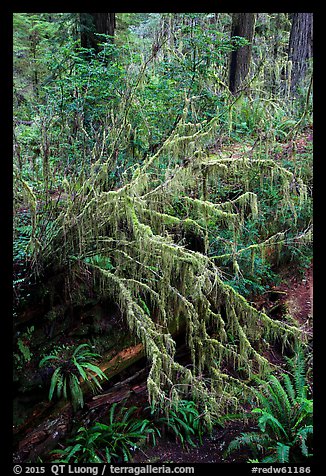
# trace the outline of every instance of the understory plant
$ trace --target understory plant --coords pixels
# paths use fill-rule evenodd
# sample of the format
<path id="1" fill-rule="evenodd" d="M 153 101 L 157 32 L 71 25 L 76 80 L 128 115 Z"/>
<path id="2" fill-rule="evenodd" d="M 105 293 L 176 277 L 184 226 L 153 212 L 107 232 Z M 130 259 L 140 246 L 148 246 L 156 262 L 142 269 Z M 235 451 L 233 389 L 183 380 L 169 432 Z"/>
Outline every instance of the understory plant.
<path id="1" fill-rule="evenodd" d="M 109 415 L 108 424 L 97 422 L 89 428 L 81 427 L 74 438 L 69 441 L 72 444 L 63 449 L 54 450 L 54 454 L 59 458 L 55 462 L 93 463 L 130 461 L 132 454 L 145 440 L 151 440 L 154 445 L 156 444 L 156 435 L 160 436 L 160 431 L 147 419 L 136 419 L 135 414 L 137 407 L 133 406 L 129 408 L 121 407 L 117 413 L 116 411 L 118 403 L 114 403 L 110 408 Z"/>
<path id="2" fill-rule="evenodd" d="M 73 351 L 64 347 L 57 349 L 53 354 L 43 357 L 38 367 L 49 366 L 54 370 L 52 374 L 49 392 L 49 400 L 52 400 L 55 393 L 59 400 L 62 396 L 65 400 L 70 399 L 75 410 L 84 406 L 83 391 L 81 385 L 84 382 L 92 388 L 93 392 L 103 389 L 99 381 L 107 378 L 103 371 L 95 364 L 100 355 L 92 352 L 89 344 L 84 343 L 76 347 Z"/>
<path id="3" fill-rule="evenodd" d="M 227 454 L 246 446 L 250 448 L 256 461 L 261 458 L 260 462 L 265 463 L 277 462 L 282 463 L 291 463 L 302 462 L 313 456 L 312 449 L 313 419 L 313 400 L 309 397 L 305 371 L 304 353 L 300 350 L 290 362 L 294 374 L 283 373 L 279 379 L 274 375 L 269 376 L 268 380 L 262 383 L 261 388 L 255 392 L 260 405 L 252 410 L 252 416 L 257 417 L 257 431 L 243 433 L 232 441 L 227 450 Z"/>
<path id="4" fill-rule="evenodd" d="M 172 433 L 176 439 L 180 441 L 183 447 L 187 446 L 188 444 L 193 447 L 197 447 L 193 439 L 197 437 L 202 445 L 202 437 L 209 429 L 195 402 L 190 400 L 181 400 L 177 402 L 173 402 L 168 410 L 166 415 L 161 415 L 156 417 L 157 424 L 166 428 L 168 433 Z"/>

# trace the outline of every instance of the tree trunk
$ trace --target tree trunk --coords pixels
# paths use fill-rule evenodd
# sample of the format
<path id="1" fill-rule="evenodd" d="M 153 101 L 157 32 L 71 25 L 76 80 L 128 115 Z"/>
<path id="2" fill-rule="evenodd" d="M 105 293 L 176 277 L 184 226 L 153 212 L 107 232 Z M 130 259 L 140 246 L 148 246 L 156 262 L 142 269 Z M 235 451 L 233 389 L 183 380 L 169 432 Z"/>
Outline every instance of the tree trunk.
<path id="1" fill-rule="evenodd" d="M 274 64 L 276 64 L 278 60 L 281 35 L 281 13 L 277 13 L 276 16 L 274 31 L 274 37 L 273 58 Z M 279 83 L 279 78 L 277 74 L 276 68 L 275 67 L 272 71 L 272 93 L 275 94 L 277 89 L 278 81 Z"/>
<path id="2" fill-rule="evenodd" d="M 293 13 L 291 30 L 290 34 L 288 56 L 289 60 L 292 64 L 290 82 L 291 80 L 291 94 L 294 95 L 302 80 L 304 79 L 307 67 L 307 60 L 313 56 L 313 13 Z"/>
<path id="3" fill-rule="evenodd" d="M 240 88 L 242 83 L 246 77 L 249 71 L 252 47 L 250 43 L 249 45 L 241 47 L 231 53 L 230 65 L 229 84 L 230 91 L 235 95 Z M 231 37 L 235 36 L 244 37 L 251 43 L 254 35 L 255 19 L 255 13 L 234 13 L 232 16 L 232 20 Z"/>
<path id="4" fill-rule="evenodd" d="M 80 24 L 81 46 L 85 48 L 94 48 L 97 53 L 100 49 L 98 44 L 102 40 L 95 34 L 103 34 L 112 36 L 111 40 L 113 43 L 113 38 L 116 26 L 116 20 L 115 13 L 80 13 Z"/>

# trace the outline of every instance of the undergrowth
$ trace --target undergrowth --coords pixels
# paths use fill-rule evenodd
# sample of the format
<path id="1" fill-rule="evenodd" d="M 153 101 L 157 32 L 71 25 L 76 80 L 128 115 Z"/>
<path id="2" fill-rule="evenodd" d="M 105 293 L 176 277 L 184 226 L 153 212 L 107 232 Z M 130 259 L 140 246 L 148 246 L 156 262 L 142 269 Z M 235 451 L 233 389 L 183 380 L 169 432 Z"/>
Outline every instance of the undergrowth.
<path id="1" fill-rule="evenodd" d="M 133 406 L 129 408 L 120 407 L 117 412 L 118 404 L 114 402 L 109 410 L 108 419 L 108 424 L 97 422 L 88 428 L 84 427 L 79 428 L 76 435 L 70 441 L 71 444 L 62 449 L 57 449 L 53 451 L 55 458 L 52 463 L 66 463 L 70 462 L 79 463 L 101 463 L 105 462 L 112 463 L 126 462 L 130 461 L 133 452 L 137 449 L 146 441 L 155 445 L 156 443 L 156 435 L 160 436 L 160 431 L 147 419 L 139 419 L 134 415 L 137 408 Z"/>
<path id="2" fill-rule="evenodd" d="M 46 80 L 32 104 L 33 119 L 29 125 L 19 120 L 15 128 L 14 200 L 15 260 L 21 267 L 14 282 L 18 301 L 23 294 L 28 262 L 28 279 L 41 283 L 54 276 L 60 275 L 65 285 L 62 307 L 70 309 L 84 306 L 86 289 L 100 300 L 114 302 L 119 308 L 124 327 L 143 345 L 150 367 L 147 383 L 149 403 L 165 412 L 164 423 L 185 444 L 191 444 L 194 436 L 210 430 L 219 415 L 236 410 L 247 396 L 255 394 L 254 376 L 265 380 L 276 368 L 266 357 L 266 350 L 277 341 L 284 350 L 292 349 L 305 338 L 298 325 L 274 319 L 254 308 L 246 299 L 278 283 L 278 267 L 290 261 L 306 267 L 311 257 L 312 228 L 311 221 L 311 175 L 296 151 L 276 157 L 283 143 L 296 143 L 299 131 L 309 124 L 311 114 L 311 89 L 294 101 L 285 95 L 277 98 L 265 91 L 265 70 L 256 62 L 244 89 L 234 97 L 225 83 L 223 61 L 232 50 L 247 44 L 245 40 L 220 33 L 210 22 L 193 22 L 192 14 L 185 14 L 188 21 L 175 31 L 175 49 L 158 34 L 157 51 L 146 56 L 139 49 L 113 43 L 103 36 L 99 53 L 79 47 L 77 39 L 66 42 L 56 55 L 45 54 L 40 61 L 42 68 L 60 72 L 55 79 Z M 94 364 L 95 354 L 81 355 L 82 366 L 76 353 L 62 360 L 57 354 L 46 357 L 41 364 L 51 361 L 57 365 L 52 376 L 49 396 L 68 397 L 68 387 L 75 408 L 84 405 L 79 383 L 92 373 L 96 387 L 104 376 Z M 93 458 L 118 458 L 112 442 L 105 441 L 106 428 L 97 426 L 93 433 L 82 428 L 78 449 L 72 444 L 66 458 L 72 459 L 88 445 Z M 175 335 L 184 328 L 190 363 L 183 366 L 176 357 L 177 346 Z M 203 418 L 198 419 L 193 408 L 186 401 L 194 401 Z M 127 441 L 123 458 L 129 458 Z M 24 105 L 19 112 L 23 115 L 29 109 Z M 26 358 L 29 353 L 20 345 Z"/>
<path id="3" fill-rule="evenodd" d="M 304 354 L 301 348 L 291 360 L 287 359 L 292 373 L 284 373 L 278 378 L 274 375 L 270 375 L 266 381 L 260 383 L 260 389 L 255 391 L 259 405 L 252 410 L 252 415 L 257 421 L 258 430 L 248 433 L 243 433 L 230 443 L 226 453 L 231 453 L 245 446 L 249 447 L 256 462 L 269 463 L 302 463 L 313 456 L 312 442 L 313 428 L 313 402 L 306 377 Z"/>

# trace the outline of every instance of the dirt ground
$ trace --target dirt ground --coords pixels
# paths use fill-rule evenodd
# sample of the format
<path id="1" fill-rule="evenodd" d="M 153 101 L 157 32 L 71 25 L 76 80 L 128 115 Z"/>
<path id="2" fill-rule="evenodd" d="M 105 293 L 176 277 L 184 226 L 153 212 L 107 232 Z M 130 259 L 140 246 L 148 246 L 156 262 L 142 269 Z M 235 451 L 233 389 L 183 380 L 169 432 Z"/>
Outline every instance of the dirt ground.
<path id="1" fill-rule="evenodd" d="M 312 329 L 313 321 L 312 323 L 313 309 L 313 264 L 310 265 L 304 277 L 300 279 L 292 276 L 288 282 L 279 287 L 286 292 L 285 302 L 289 313 L 295 320 L 299 322 L 301 328 L 305 330 L 310 336 L 312 333 Z"/>
<path id="2" fill-rule="evenodd" d="M 161 439 L 156 447 L 149 447 L 138 450 L 133 459 L 133 463 L 157 463 L 161 464 L 168 463 L 231 463 L 236 462 L 238 463 L 245 462 L 250 458 L 250 454 L 245 452 L 235 454 L 226 457 L 224 453 L 230 442 L 243 431 L 251 431 L 252 427 L 248 426 L 244 427 L 243 422 L 230 422 L 225 428 L 214 431 L 211 436 L 207 436 L 203 438 L 203 443 L 201 446 L 198 440 L 194 440 L 198 444 L 195 448 L 189 446 L 185 448 L 178 442 L 166 439 Z"/>

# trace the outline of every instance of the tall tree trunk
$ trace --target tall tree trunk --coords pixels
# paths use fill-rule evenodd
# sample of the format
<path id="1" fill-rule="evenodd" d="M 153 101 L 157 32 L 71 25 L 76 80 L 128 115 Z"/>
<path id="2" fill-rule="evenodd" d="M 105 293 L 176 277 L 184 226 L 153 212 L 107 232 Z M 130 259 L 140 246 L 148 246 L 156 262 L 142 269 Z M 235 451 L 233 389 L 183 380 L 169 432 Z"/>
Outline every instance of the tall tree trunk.
<path id="1" fill-rule="evenodd" d="M 292 64 L 290 82 L 291 80 L 291 94 L 294 95 L 299 85 L 304 78 L 307 67 L 307 60 L 313 56 L 313 13 L 293 13 L 292 20 L 292 25 L 290 34 L 288 56 L 289 60 Z"/>
<path id="2" fill-rule="evenodd" d="M 229 84 L 230 91 L 234 94 L 240 89 L 242 83 L 248 74 L 250 65 L 252 48 L 250 44 L 242 47 L 231 53 L 230 65 Z M 246 38 L 250 42 L 253 40 L 255 23 L 255 13 L 234 13 L 232 16 L 232 21 L 231 36 L 238 36 Z"/>
<path id="3" fill-rule="evenodd" d="M 112 36 L 111 42 L 113 38 L 116 26 L 116 18 L 115 13 L 80 13 L 80 24 L 81 46 L 85 48 L 94 48 L 96 52 L 100 52 L 99 43 L 102 40 L 95 34 L 103 34 Z"/>
<path id="4" fill-rule="evenodd" d="M 278 60 L 281 34 L 281 13 L 277 13 L 276 15 L 274 31 L 274 37 L 273 58 L 274 64 L 276 64 Z M 275 67 L 272 71 L 272 93 L 275 94 L 279 80 L 279 78 L 276 70 Z"/>
<path id="5" fill-rule="evenodd" d="M 37 31 L 35 30 L 31 33 L 30 37 L 31 43 L 31 52 L 33 60 L 32 82 L 34 95 L 37 99 L 39 96 L 39 80 L 38 76 L 37 55 L 37 49 L 39 41 L 39 37 Z"/>

